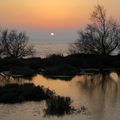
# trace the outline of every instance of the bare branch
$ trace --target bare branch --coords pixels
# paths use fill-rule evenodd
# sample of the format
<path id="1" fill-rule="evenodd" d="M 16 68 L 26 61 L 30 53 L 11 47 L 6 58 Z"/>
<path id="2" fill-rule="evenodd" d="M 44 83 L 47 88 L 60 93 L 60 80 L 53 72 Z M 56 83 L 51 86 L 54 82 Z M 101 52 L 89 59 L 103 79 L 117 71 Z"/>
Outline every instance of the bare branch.
<path id="1" fill-rule="evenodd" d="M 117 20 L 111 19 L 107 19 L 106 14 L 105 8 L 99 5 L 97 6 L 96 6 L 91 16 L 92 23 L 87 25 L 87 26 L 84 30 L 79 32 L 79 38 L 75 44 L 73 49 L 77 49 L 75 50 L 79 52 L 77 53 L 94 54 L 100 54 L 104 55 L 108 54 L 111 55 L 115 50 L 119 50 L 120 42 L 120 26 L 118 22 L 115 21 Z"/>
<path id="2" fill-rule="evenodd" d="M 18 32 L 14 30 L 8 31 L 9 30 L 4 30 L 1 32 L 0 39 L 0 50 L 1 48 L 1 44 L 3 49 L 3 51 L 2 51 L 4 55 L 5 56 L 7 57 L 20 58 L 33 55 L 35 53 L 35 49 L 34 51 L 33 46 L 29 45 L 28 44 L 28 38 L 24 32 L 19 32 L 18 34 Z"/>

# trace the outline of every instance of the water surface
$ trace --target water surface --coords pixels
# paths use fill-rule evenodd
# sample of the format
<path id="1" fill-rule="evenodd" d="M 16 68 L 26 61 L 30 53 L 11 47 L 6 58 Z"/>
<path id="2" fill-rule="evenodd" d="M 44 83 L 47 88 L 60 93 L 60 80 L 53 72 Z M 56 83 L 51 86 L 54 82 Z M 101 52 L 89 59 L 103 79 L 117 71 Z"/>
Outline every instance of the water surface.
<path id="1" fill-rule="evenodd" d="M 71 97 L 73 101 L 72 105 L 76 108 L 78 108 L 83 105 L 87 108 L 87 112 L 85 113 L 67 115 L 59 116 L 45 116 L 44 109 L 46 108 L 45 101 L 39 102 L 27 102 L 19 104 L 8 105 L 0 104 L 0 120 L 51 120 L 67 120 L 65 119 L 74 120 L 120 120 L 120 114 L 119 116 L 120 110 L 120 81 L 119 77 L 117 73 L 111 72 L 113 73 L 107 74 L 109 75 L 104 74 L 100 74 L 94 75 L 95 74 L 85 75 L 75 76 L 74 78 L 69 81 L 64 81 L 59 79 L 55 80 L 46 78 L 41 75 L 37 75 L 33 77 L 31 82 L 33 82 L 36 86 L 38 85 L 42 85 L 46 88 L 48 88 L 55 91 L 58 95 Z"/>
<path id="2" fill-rule="evenodd" d="M 67 55 L 70 47 L 70 43 L 41 43 L 37 42 L 39 43 L 34 43 L 34 47 L 36 51 L 36 55 L 34 56 L 38 57 L 42 57 L 43 58 L 49 55 L 54 54 L 60 54 Z"/>

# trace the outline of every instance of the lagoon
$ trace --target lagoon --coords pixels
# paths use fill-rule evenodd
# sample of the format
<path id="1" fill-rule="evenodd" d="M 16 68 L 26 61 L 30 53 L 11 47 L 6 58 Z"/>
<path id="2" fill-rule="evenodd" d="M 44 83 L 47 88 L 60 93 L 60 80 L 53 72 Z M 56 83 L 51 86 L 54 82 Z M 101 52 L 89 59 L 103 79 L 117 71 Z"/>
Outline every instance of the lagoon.
<path id="1" fill-rule="evenodd" d="M 37 86 L 39 85 L 49 89 L 55 91 L 57 95 L 70 97 L 73 100 L 72 105 L 76 108 L 80 108 L 81 106 L 85 106 L 87 110 L 84 112 L 66 115 L 59 115 L 61 116 L 55 115 L 46 115 L 44 111 L 46 107 L 45 101 L 39 102 L 27 102 L 16 104 L 0 104 L 0 120 L 51 120 L 64 120 L 68 119 L 73 120 L 113 120 L 113 119 L 118 120 L 120 119 L 119 112 L 120 114 L 120 79 L 118 74 L 114 72 L 112 72 L 108 74 L 87 74 L 76 76 L 69 81 L 68 81 L 57 79 L 46 78 L 41 75 L 37 75 L 31 78 L 31 80 L 22 78 L 10 79 L 9 84 L 10 82 L 14 83 L 17 82 L 21 84 L 25 82 L 29 83 L 33 83 Z"/>

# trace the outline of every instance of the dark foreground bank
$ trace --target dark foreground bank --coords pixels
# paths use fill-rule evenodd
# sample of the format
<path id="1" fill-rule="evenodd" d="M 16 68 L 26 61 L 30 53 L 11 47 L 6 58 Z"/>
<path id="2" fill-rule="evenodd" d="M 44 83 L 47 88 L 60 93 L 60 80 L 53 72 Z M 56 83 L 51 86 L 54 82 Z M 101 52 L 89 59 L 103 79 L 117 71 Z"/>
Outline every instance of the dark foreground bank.
<path id="1" fill-rule="evenodd" d="M 27 101 L 39 101 L 47 99 L 51 97 L 54 93 L 48 89 L 42 88 L 44 87 L 37 86 L 37 87 L 32 84 L 31 84 L 25 83 L 27 84 L 18 85 L 20 84 L 10 84 L 3 86 L 0 87 L 0 103 L 17 103 Z"/>
<path id="2" fill-rule="evenodd" d="M 113 70 L 119 72 L 120 70 L 120 55 L 115 56 L 101 55 L 92 55 L 78 54 L 75 54 L 66 56 L 58 55 L 52 55 L 46 58 L 36 58 L 18 59 L 8 58 L 0 59 L 0 71 L 6 74 L 6 73 L 12 75 L 10 74 L 17 76 L 18 75 L 27 76 L 32 76 L 39 73 L 43 74 L 44 76 L 51 77 L 55 77 L 60 76 L 61 78 L 64 77 L 68 78 L 71 77 L 75 76 L 75 75 L 83 73 L 84 71 L 86 72 L 92 71 L 93 72 L 97 72 Z M 86 71 L 85 70 L 86 68 Z"/>

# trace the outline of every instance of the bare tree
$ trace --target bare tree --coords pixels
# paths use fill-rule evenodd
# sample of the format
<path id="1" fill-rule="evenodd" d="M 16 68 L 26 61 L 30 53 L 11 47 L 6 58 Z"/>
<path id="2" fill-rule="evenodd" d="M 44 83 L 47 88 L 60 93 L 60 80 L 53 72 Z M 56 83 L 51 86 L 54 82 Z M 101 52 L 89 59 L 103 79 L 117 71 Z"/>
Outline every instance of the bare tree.
<path id="1" fill-rule="evenodd" d="M 2 57 L 4 50 L 3 51 L 3 46 L 1 36 L 0 37 L 0 59 Z M 1 29 L 0 32 L 1 34 Z"/>
<path id="2" fill-rule="evenodd" d="M 0 59 L 2 57 L 3 49 L 3 47 L 1 41 L 0 42 Z"/>
<path id="3" fill-rule="evenodd" d="M 9 57 L 16 58 L 20 58 L 33 55 L 35 51 L 34 52 L 33 46 L 28 45 L 28 38 L 24 32 L 19 32 L 18 34 L 18 32 L 14 30 L 10 31 L 6 30 L 2 30 L 1 33 L 0 38 L 1 44 L 3 47 L 3 51 L 2 51 L 4 55 L 4 56 Z"/>
<path id="4" fill-rule="evenodd" d="M 97 5 L 94 10 L 91 16 L 91 19 L 92 23 L 87 25 L 87 26 L 84 30 L 79 32 L 79 38 L 73 45 L 72 43 L 72 47 L 71 51 L 73 52 L 89 54 L 94 54 L 107 55 L 111 55 L 115 50 L 119 51 L 120 47 L 120 26 L 118 22 L 117 24 L 117 21 L 111 18 L 112 19 L 108 19 L 106 16 L 106 12 L 103 6 Z"/>

